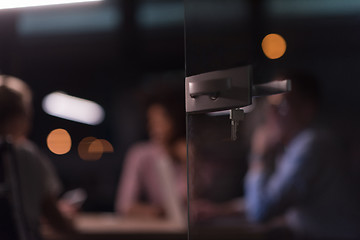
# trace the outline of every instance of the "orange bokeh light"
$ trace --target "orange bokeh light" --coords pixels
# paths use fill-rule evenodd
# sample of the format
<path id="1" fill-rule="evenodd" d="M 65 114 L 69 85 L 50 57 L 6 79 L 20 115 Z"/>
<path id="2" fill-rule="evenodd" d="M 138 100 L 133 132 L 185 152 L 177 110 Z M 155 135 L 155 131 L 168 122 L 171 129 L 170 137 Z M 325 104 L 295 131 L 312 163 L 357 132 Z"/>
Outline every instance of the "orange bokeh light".
<path id="1" fill-rule="evenodd" d="M 287 46 L 285 40 L 281 35 L 273 33 L 265 36 L 262 42 L 262 49 L 265 55 L 270 59 L 277 59 L 281 57 L 285 54 Z"/>
<path id="2" fill-rule="evenodd" d="M 70 151 L 72 143 L 70 134 L 64 129 L 56 129 L 52 131 L 48 134 L 47 141 L 47 145 L 49 149 L 49 150 L 55 154 L 62 155 L 67 153 Z"/>
<path id="3" fill-rule="evenodd" d="M 90 161 L 99 160 L 101 157 L 103 153 L 103 151 L 98 151 L 99 149 L 99 144 L 96 144 L 96 143 L 98 140 L 94 137 L 84 137 L 80 142 L 78 146 L 78 152 L 79 156 L 82 160 L 86 160 Z M 92 145 L 94 146 L 92 146 L 90 150 L 90 147 Z"/>
<path id="4" fill-rule="evenodd" d="M 107 153 L 114 152 L 114 149 L 111 143 L 108 141 L 104 139 L 99 139 L 101 142 L 103 147 L 103 151 Z"/>
<path id="5" fill-rule="evenodd" d="M 113 145 L 112 147 L 111 143 L 104 139 L 98 139 L 94 137 L 84 137 L 80 142 L 78 146 L 78 152 L 79 156 L 82 160 L 91 161 L 99 160 L 102 156 L 104 152 L 105 153 L 114 152 Z"/>

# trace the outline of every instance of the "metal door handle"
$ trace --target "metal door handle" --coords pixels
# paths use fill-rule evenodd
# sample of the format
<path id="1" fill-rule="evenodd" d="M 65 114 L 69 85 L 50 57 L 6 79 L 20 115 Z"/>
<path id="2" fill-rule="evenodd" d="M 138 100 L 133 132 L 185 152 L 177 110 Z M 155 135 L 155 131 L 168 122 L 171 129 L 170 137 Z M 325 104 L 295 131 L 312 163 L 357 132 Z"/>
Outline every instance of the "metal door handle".
<path id="1" fill-rule="evenodd" d="M 232 86 L 231 82 L 231 78 L 221 78 L 219 79 L 211 79 L 199 81 L 194 79 L 189 81 L 189 95 L 193 98 L 195 98 L 202 95 L 206 95 L 213 96 L 218 94 L 222 91 L 229 90 Z"/>

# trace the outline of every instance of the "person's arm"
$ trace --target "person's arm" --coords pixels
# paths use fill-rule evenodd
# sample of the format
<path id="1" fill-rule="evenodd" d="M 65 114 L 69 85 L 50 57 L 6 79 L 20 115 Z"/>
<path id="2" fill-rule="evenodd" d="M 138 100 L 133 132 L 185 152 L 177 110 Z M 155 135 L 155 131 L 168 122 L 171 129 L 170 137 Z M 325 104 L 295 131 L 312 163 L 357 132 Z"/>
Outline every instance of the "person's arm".
<path id="1" fill-rule="evenodd" d="M 60 211 L 57 206 L 57 199 L 53 196 L 49 194 L 47 194 L 44 198 L 42 204 L 42 214 L 43 216 L 47 221 L 50 225 L 50 226 L 56 230 L 60 233 L 70 234 L 74 234 L 76 232 L 73 224 L 71 220 L 65 217 Z"/>
<path id="2" fill-rule="evenodd" d="M 165 217 L 171 222 L 179 224 L 179 226 L 185 226 L 185 219 L 186 211 L 181 198 L 181 194 L 177 187 L 175 167 L 171 165 L 175 163 L 172 163 L 173 159 L 167 157 L 163 157 L 154 162 L 154 170 L 157 177 L 156 182 L 155 180 L 153 184 L 156 188 L 155 183 L 161 190 L 162 206 Z"/>
<path id="3" fill-rule="evenodd" d="M 115 210 L 117 213 L 126 215 L 133 211 L 133 208 L 137 206 L 136 203 L 138 199 L 140 188 L 140 183 L 139 179 L 141 164 L 141 159 L 140 155 L 142 150 L 137 147 L 130 149 L 124 161 L 124 164 L 121 176 L 119 182 L 118 186 L 116 199 L 115 204 Z"/>
<path id="4" fill-rule="evenodd" d="M 309 179 L 310 174 L 308 170 L 310 160 L 313 156 L 309 153 L 310 149 L 311 134 L 306 134 L 298 141 L 283 155 L 275 169 L 274 172 L 269 175 L 265 166 L 264 160 L 261 155 L 253 155 L 250 161 L 249 171 L 246 176 L 245 183 L 245 189 L 246 211 L 250 220 L 258 222 L 262 222 L 268 220 L 273 217 L 279 216 L 282 214 L 303 195 L 307 179 Z"/>

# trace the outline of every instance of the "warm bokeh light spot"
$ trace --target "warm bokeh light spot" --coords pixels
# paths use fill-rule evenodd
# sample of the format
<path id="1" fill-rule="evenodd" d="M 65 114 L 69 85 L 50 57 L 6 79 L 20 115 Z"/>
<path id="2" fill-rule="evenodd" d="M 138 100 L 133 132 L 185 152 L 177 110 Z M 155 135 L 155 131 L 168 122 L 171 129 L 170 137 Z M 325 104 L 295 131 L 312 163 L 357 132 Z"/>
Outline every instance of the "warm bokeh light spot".
<path id="1" fill-rule="evenodd" d="M 52 131 L 48 134 L 47 141 L 47 145 L 50 151 L 56 154 L 60 155 L 68 153 L 70 151 L 72 143 L 70 134 L 65 130 L 63 129 L 56 129 Z"/>
<path id="2" fill-rule="evenodd" d="M 99 139 L 95 139 L 95 140 L 91 142 L 88 149 L 89 153 L 94 154 L 102 153 L 101 154 L 105 151 L 104 150 L 102 142 Z"/>
<path id="3" fill-rule="evenodd" d="M 262 49 L 265 55 L 270 59 L 277 59 L 283 56 L 286 51 L 287 45 L 286 47 L 286 42 L 282 36 L 281 35 L 272 33 L 265 36 L 262 42 Z"/>
<path id="4" fill-rule="evenodd" d="M 78 152 L 79 156 L 82 160 L 93 161 L 98 160 L 102 157 L 103 153 L 107 153 L 114 152 L 114 148 L 110 142 L 104 139 L 98 139 L 94 137 L 84 137 L 80 142 L 78 146 Z"/>
<path id="5" fill-rule="evenodd" d="M 82 160 L 91 161 L 99 160 L 101 157 L 103 153 L 103 147 L 101 143 L 101 141 L 93 137 L 84 137 L 80 142 L 78 146 L 78 152 L 79 156 Z"/>
<path id="6" fill-rule="evenodd" d="M 103 151 L 107 153 L 114 152 L 114 149 L 111 143 L 108 141 L 104 139 L 99 139 L 101 142 L 103 147 Z"/>

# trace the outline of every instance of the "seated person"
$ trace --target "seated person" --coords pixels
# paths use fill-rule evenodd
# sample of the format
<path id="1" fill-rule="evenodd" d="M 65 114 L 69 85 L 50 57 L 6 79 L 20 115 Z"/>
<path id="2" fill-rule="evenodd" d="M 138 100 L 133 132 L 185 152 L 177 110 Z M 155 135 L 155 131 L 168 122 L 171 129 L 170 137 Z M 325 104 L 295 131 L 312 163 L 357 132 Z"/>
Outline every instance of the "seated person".
<path id="1" fill-rule="evenodd" d="M 26 138 L 30 126 L 32 111 L 31 103 L 32 99 L 30 88 L 21 80 L 11 76 L 0 75 L 0 137 L 3 145 L 6 140 L 10 140 L 12 144 L 12 149 L 10 155 L 3 151 L 1 157 L 1 170 L 5 176 L 5 181 L 10 181 L 11 193 L 15 192 L 14 187 L 20 190 L 17 204 L 15 199 L 10 197 L 7 193 L 1 199 L 10 199 L 9 201 L 16 211 L 20 210 L 22 216 L 17 216 L 17 223 L 22 220 L 24 229 L 14 228 L 14 224 L 9 228 L 0 227 L 0 239 L 7 239 L 6 234 L 11 239 L 18 239 L 25 235 L 27 239 L 41 239 L 40 232 L 40 221 L 43 216 L 53 227 L 61 232 L 73 232 L 73 228 L 71 222 L 58 210 L 56 200 L 60 190 L 60 185 L 53 168 L 44 156 L 34 144 Z M 16 171 L 18 174 L 17 185 L 14 181 L 8 179 L 13 179 Z M 6 222 L 11 225 L 11 219 L 3 219 L 0 223 Z M 16 166 L 16 169 L 10 170 L 10 166 Z M 7 161 L 14 161 L 12 164 Z"/>
<path id="2" fill-rule="evenodd" d="M 186 155 L 185 122 L 185 109 L 183 105 L 181 95 L 164 93 L 157 95 L 148 102 L 147 111 L 147 116 L 149 139 L 148 141 L 138 143 L 131 147 L 126 156 L 122 173 L 119 183 L 115 208 L 118 213 L 128 216 L 151 217 L 165 217 L 183 224 L 186 211 L 185 206 L 187 194 L 186 187 Z"/>
<path id="3" fill-rule="evenodd" d="M 317 115 L 319 111 L 320 101 L 319 88 L 314 77 L 304 74 L 288 75 L 292 82 L 292 90 L 282 95 L 275 105 L 271 103 L 266 113 L 267 119 L 254 131 L 249 170 L 246 177 L 245 192 L 247 217 L 252 221 L 264 222 L 284 216 L 287 224 L 297 239 L 360 239 L 360 192 L 358 187 L 360 171 L 342 148 L 341 140 L 336 136 L 335 131 L 317 123 Z"/>

